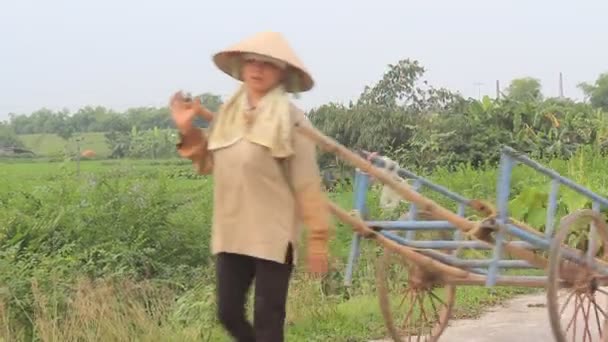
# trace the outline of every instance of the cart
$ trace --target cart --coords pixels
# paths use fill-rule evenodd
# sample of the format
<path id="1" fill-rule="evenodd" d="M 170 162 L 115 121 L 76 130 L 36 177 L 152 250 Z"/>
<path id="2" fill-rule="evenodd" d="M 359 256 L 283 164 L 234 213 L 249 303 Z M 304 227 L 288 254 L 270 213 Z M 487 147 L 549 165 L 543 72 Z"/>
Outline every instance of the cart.
<path id="1" fill-rule="evenodd" d="M 335 154 L 356 167 L 354 211 L 346 211 L 330 201 L 328 205 L 334 216 L 352 227 L 355 232 L 345 278 L 346 285 L 350 285 L 359 254 L 361 239 L 372 239 L 384 246 L 384 254 L 379 258 L 376 273 L 380 307 L 389 334 L 396 341 L 437 341 L 445 329 L 453 311 L 457 286 L 509 286 L 546 288 L 548 316 L 555 341 L 608 341 L 608 334 L 602 334 L 608 322 L 608 290 L 603 288 L 608 285 L 608 261 L 605 257 L 608 252 L 608 228 L 600 209 L 608 205 L 607 199 L 581 186 L 508 147 L 502 148 L 495 209 L 483 202 L 466 198 L 404 169 L 397 170 L 400 176 L 413 180 L 413 186 L 398 181 L 382 168 L 383 160 L 376 158 L 366 159 L 365 152 L 355 153 L 310 126 L 296 125 L 298 131 L 314 141 L 322 149 Z M 551 179 L 547 210 L 546 227 L 543 233 L 508 216 L 508 208 L 512 171 L 516 164 L 526 165 Z M 373 221 L 366 218 L 366 197 L 370 176 L 391 187 L 410 203 L 408 219 L 399 221 Z M 567 187 L 590 199 L 594 205 L 589 209 L 581 209 L 562 218 L 554 230 L 560 187 Z M 423 186 L 446 197 L 457 204 L 457 211 L 448 210 L 418 192 Z M 460 257 L 465 251 L 487 251 L 489 258 L 475 259 Z M 576 229 L 579 237 L 582 229 L 586 237 L 573 246 L 568 245 L 570 235 Z M 477 212 L 482 219 L 474 220 L 465 217 L 466 208 Z M 432 231 L 439 232 L 443 239 L 422 239 Z M 418 220 L 417 211 L 424 211 L 432 219 Z M 506 274 L 513 270 L 525 270 L 520 274 Z M 526 332 L 513 332 L 516 336 Z M 534 271 L 541 274 L 529 274 Z"/>

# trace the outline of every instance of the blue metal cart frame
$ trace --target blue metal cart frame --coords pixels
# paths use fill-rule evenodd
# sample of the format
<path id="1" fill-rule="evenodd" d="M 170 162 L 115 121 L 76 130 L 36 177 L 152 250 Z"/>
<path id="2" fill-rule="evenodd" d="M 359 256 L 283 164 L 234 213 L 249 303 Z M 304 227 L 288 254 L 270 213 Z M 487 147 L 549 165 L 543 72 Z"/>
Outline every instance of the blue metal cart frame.
<path id="1" fill-rule="evenodd" d="M 494 225 L 504 229 L 494 229 L 494 242 L 493 247 L 481 241 L 464 240 L 462 231 L 447 220 L 417 220 L 417 203 L 410 203 L 407 219 L 402 221 L 384 221 L 364 220 L 363 222 L 385 237 L 404 246 L 414 248 L 423 254 L 448 265 L 469 270 L 476 274 L 483 275 L 487 287 L 498 285 L 543 286 L 549 282 L 548 276 L 519 275 L 502 275 L 501 270 L 520 268 L 536 268 L 526 259 L 506 259 L 503 247 L 508 236 L 521 239 L 508 244 L 531 251 L 549 251 L 553 240 L 555 218 L 558 205 L 558 195 L 560 186 L 565 186 L 592 200 L 592 212 L 599 214 L 600 208 L 608 206 L 608 199 L 581 186 L 508 147 L 502 149 L 500 167 L 500 175 L 497 188 L 497 213 Z M 535 234 L 511 222 L 508 213 L 508 201 L 510 193 L 512 169 L 518 164 L 523 164 L 551 178 L 548 202 L 546 224 L 544 235 Z M 414 181 L 412 187 L 417 193 L 424 187 L 442 195 L 458 205 L 457 215 L 463 217 L 472 200 L 432 182 L 406 169 L 402 168 L 396 171 L 400 177 Z M 608 276 L 608 264 L 597 262 L 592 253 L 595 249 L 592 245 L 584 256 L 576 250 L 566 248 L 561 251 L 564 258 L 577 264 L 588 266 L 602 276 Z M 354 190 L 354 211 L 364 214 L 368 212 L 366 200 L 369 188 L 370 175 L 357 169 L 355 173 Z M 360 253 L 362 234 L 354 233 L 345 276 L 345 285 L 350 286 L 355 266 Z M 452 254 L 437 251 L 457 249 L 492 249 L 492 257 L 485 259 L 464 259 Z M 424 240 L 416 239 L 416 232 L 443 231 L 451 232 L 453 240 Z M 386 166 L 381 158 L 371 157 L 371 162 L 381 169 Z M 596 235 L 597 225 L 591 224 L 591 234 Z M 473 281 L 468 284 L 476 284 L 480 281 Z M 598 240 L 591 239 L 592 244 Z"/>
<path id="2" fill-rule="evenodd" d="M 608 207 L 608 199 L 581 186 L 521 154 L 509 147 L 504 147 L 501 158 L 497 200 L 498 224 L 504 225 L 506 229 L 498 231 L 492 258 L 480 260 L 468 260 L 448 255 L 430 254 L 455 267 L 472 268 L 476 273 L 487 274 L 487 286 L 497 285 L 500 275 L 500 269 L 523 268 L 535 267 L 525 260 L 504 259 L 502 247 L 506 235 L 510 234 L 522 240 L 511 243 L 512 245 L 533 250 L 548 250 L 551 243 L 558 203 L 558 196 L 560 185 L 566 186 L 593 201 L 593 211 L 599 213 L 600 207 Z M 392 240 L 409 247 L 425 249 L 488 249 L 488 245 L 477 241 L 461 241 L 462 232 L 447 220 L 437 221 L 428 221 L 416 220 L 417 212 L 416 202 L 410 204 L 407 221 L 364 221 L 368 226 L 382 229 L 379 233 Z M 519 162 L 551 178 L 544 237 L 534 234 L 509 222 L 508 209 L 508 201 L 510 193 L 512 168 Z M 424 187 L 442 195 L 458 204 L 458 215 L 464 217 L 467 207 L 471 204 L 471 200 L 440 185 L 434 183 L 404 168 L 400 168 L 397 173 L 401 178 L 413 180 L 412 189 L 419 191 Z M 366 201 L 369 188 L 370 175 L 357 169 L 355 173 L 354 188 L 354 210 L 365 214 L 368 210 Z M 346 270 L 345 285 L 350 286 L 355 265 L 360 254 L 360 242 L 362 238 L 361 234 L 354 233 L 350 254 Z M 416 231 L 439 231 L 442 230 L 453 232 L 454 240 L 415 240 Z M 583 262 L 582 258 L 570 249 L 564 253 L 565 257 L 576 261 Z M 371 162 L 380 169 L 385 167 L 384 159 L 372 157 Z M 600 267 L 595 269 L 608 276 L 608 268 Z M 392 231 L 407 231 L 405 238 Z M 546 282 L 546 277 L 527 277 L 523 279 L 539 279 Z M 594 224 L 591 229 L 597 229 Z"/>
<path id="3" fill-rule="evenodd" d="M 608 291 L 601 288 L 608 285 L 608 227 L 600 209 L 608 206 L 608 199 L 547 168 L 509 147 L 504 147 L 501 153 L 495 210 L 478 201 L 468 199 L 405 169 L 398 169 L 399 176 L 415 181 L 413 186 L 398 182 L 384 168 L 383 161 L 378 158 L 365 159 L 365 153 L 357 154 L 311 127 L 296 125 L 300 132 L 315 142 L 322 148 L 339 156 L 356 167 L 354 211 L 349 213 L 330 201 L 328 205 L 333 214 L 355 230 L 345 278 L 345 284 L 350 286 L 354 269 L 360 254 L 361 238 L 373 239 L 385 247 L 385 252 L 378 261 L 377 284 L 381 310 L 391 337 L 396 341 L 402 341 L 405 337 L 437 341 L 446 327 L 454 304 L 456 285 L 469 285 L 544 287 L 547 291 L 547 304 L 553 335 L 556 341 L 601 340 L 608 338 L 603 332 L 608 323 L 608 308 L 598 304 L 596 297 L 603 293 L 608 301 Z M 551 179 L 545 231 L 542 233 L 509 217 L 508 209 L 512 172 L 517 163 L 531 168 Z M 409 218 L 403 221 L 376 221 L 367 219 L 366 198 L 371 176 L 389 186 L 410 203 Z M 561 218 L 558 230 L 553 229 L 558 206 L 558 194 L 561 187 L 569 188 L 592 200 L 592 209 L 582 209 Z M 586 252 L 565 243 L 569 233 L 579 228 L 582 220 L 591 222 L 588 235 L 584 241 Z M 457 213 L 452 212 L 419 193 L 424 186 L 457 203 Z M 490 258 L 473 260 L 458 257 L 457 250 L 491 250 Z M 452 240 L 417 240 L 421 232 L 440 231 L 451 233 Z M 502 270 L 533 268 L 546 271 L 547 276 L 519 275 L 504 275 Z M 406 309 L 394 308 L 392 297 L 402 289 L 409 305 Z M 481 221 L 472 221 L 464 216 L 468 207 L 486 215 Z M 416 212 L 420 210 L 430 213 L 434 220 L 419 220 Z M 558 302 L 561 291 L 566 291 L 566 300 L 561 307 Z M 566 310 L 573 297 L 575 301 L 573 313 Z M 579 323 L 585 327 L 577 333 L 576 327 Z M 397 314 L 406 314 L 397 321 Z M 571 337 L 573 323 L 575 328 Z"/>

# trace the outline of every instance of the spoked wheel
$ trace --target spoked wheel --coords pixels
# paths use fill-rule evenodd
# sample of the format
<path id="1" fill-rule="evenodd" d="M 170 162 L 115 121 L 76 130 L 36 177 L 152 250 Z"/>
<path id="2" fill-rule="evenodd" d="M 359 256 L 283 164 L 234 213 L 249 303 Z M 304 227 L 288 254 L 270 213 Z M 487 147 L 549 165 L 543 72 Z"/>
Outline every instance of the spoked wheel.
<path id="1" fill-rule="evenodd" d="M 608 246 L 608 230 L 602 215 L 589 210 L 583 210 L 569 215 L 563 218 L 559 229 L 552 242 L 549 258 L 549 282 L 547 292 L 547 302 L 552 330 L 556 341 L 560 342 L 581 341 L 608 341 L 608 335 L 605 329 L 608 325 L 608 289 L 604 286 L 608 285 L 608 278 L 590 268 L 588 263 L 578 263 L 564 258 L 564 249 L 567 248 L 586 260 L 588 251 L 591 250 L 591 255 L 596 258 L 605 259 Z M 597 235 L 592 236 L 590 226 L 585 223 L 590 221 L 595 224 Z M 608 264 L 602 264 L 602 268 L 608 268 Z"/>
<path id="2" fill-rule="evenodd" d="M 398 342 L 405 341 L 426 341 L 433 342 L 437 341 L 447 325 L 455 301 L 455 287 L 445 283 L 440 275 L 431 273 L 422 269 L 416 265 L 407 261 L 402 256 L 385 249 L 376 269 L 376 275 L 380 306 L 386 326 L 393 340 Z"/>

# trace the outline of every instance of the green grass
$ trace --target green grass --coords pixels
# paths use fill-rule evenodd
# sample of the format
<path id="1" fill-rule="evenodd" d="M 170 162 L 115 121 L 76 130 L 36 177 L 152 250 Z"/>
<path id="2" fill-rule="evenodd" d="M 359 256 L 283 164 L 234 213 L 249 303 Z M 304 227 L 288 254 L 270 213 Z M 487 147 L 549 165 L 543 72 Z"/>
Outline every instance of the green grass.
<path id="1" fill-rule="evenodd" d="M 28 134 L 26 135 L 20 135 L 19 137 L 28 149 L 32 150 L 36 155 L 50 157 L 62 155 L 67 145 L 67 149 L 74 152 L 76 148 L 73 141 L 67 142 L 56 134 Z M 81 150 L 85 150 L 90 149 L 96 152 L 99 157 L 104 157 L 108 156 L 110 152 L 103 133 L 93 132 L 88 133 L 84 133 L 80 135 L 83 139 L 81 142 Z"/>
<path id="2" fill-rule="evenodd" d="M 211 210 L 211 179 L 193 175 L 189 162 L 177 160 L 82 161 L 77 175 L 75 162 L 46 162 L 32 161 L 8 161 L 0 164 L 0 206 L 5 209 L 0 212 L 0 339 L 10 340 L 32 328 L 32 335 L 45 340 L 71 340 L 95 335 L 98 340 L 131 339 L 146 341 L 178 340 L 195 341 L 210 337 L 209 341 L 229 341 L 215 320 L 214 281 L 212 262 L 207 247 Z M 331 244 L 332 270 L 323 280 L 310 280 L 300 267 L 294 275 L 288 305 L 287 341 L 366 341 L 387 336 L 379 308 L 374 279 L 375 263 L 382 250 L 374 241 L 363 241 L 361 258 L 355 272 L 353 287 L 345 288 L 342 284 L 352 233 L 350 228 L 336 222 Z M 461 287 L 457 289 L 454 319 L 477 317 L 489 306 L 530 290 L 511 287 Z M 439 170 L 428 177 L 471 198 L 494 199 L 497 171 L 463 169 L 452 174 Z M 570 162 L 555 161 L 551 164 L 562 173 L 575 177 L 593 189 L 604 190 L 606 159 L 575 159 Z M 539 184 L 543 177 L 533 177 L 531 172 L 518 167 L 513 176 L 515 192 L 529 184 Z M 341 191 L 330 196 L 343 208 L 352 208 L 352 191 Z M 369 196 L 372 217 L 388 217 L 377 208 L 378 192 L 374 189 Z M 570 171 L 581 163 L 586 166 L 584 176 Z M 100 280 L 99 284 L 93 287 L 86 278 Z M 445 199 L 435 196 L 440 203 L 448 205 Z"/>

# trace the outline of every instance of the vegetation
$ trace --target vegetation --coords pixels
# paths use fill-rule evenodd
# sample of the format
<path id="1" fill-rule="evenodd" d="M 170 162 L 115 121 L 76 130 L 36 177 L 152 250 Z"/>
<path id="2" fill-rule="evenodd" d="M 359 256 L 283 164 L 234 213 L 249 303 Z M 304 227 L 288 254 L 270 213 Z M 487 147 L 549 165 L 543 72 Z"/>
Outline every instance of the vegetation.
<path id="1" fill-rule="evenodd" d="M 100 106 L 86 106 L 73 113 L 66 110 L 53 111 L 45 108 L 36 111 L 28 115 L 11 113 L 9 117 L 8 125 L 18 134 L 29 134 L 52 133 L 61 136 L 69 137 L 70 133 L 128 131 L 134 126 L 144 130 L 155 128 L 169 128 L 174 127 L 169 115 L 168 107 L 149 107 L 131 108 L 122 113 Z M 206 93 L 199 95 L 201 102 L 211 110 L 217 110 L 222 103 L 221 96 Z"/>
<path id="2" fill-rule="evenodd" d="M 578 85 L 582 89 L 592 105 L 597 108 L 600 108 L 604 110 L 608 110 L 608 73 L 603 73 L 597 79 L 594 84 L 591 84 L 584 82 Z"/>
<path id="3" fill-rule="evenodd" d="M 607 108 L 608 98 L 608 74 L 601 74 L 593 84 L 581 83 L 580 87 L 588 97 L 589 102 L 576 102 L 566 98 L 552 98 L 542 95 L 542 86 L 538 80 L 528 77 L 513 80 L 499 99 L 468 99 L 447 89 L 433 87 L 424 79 L 425 69 L 418 61 L 406 59 L 391 65 L 379 81 L 366 87 L 358 99 L 347 104 L 329 103 L 309 111 L 308 115 L 317 127 L 343 144 L 354 149 L 365 149 L 389 154 L 404 165 L 429 170 L 439 166 L 453 168 L 463 163 L 469 163 L 476 167 L 497 161 L 500 145 L 509 145 L 538 158 L 548 157 L 569 158 L 579 147 L 593 145 L 603 150 L 608 134 Z M 105 147 L 99 147 L 98 155 L 116 158 L 175 158 L 169 147 L 175 140 L 171 135 L 173 128 L 167 107 L 132 108 L 122 114 L 99 106 L 82 108 L 74 113 L 42 109 L 29 115 L 12 114 L 3 127 L 16 134 L 55 134 L 73 146 L 72 134 L 83 136 L 88 132 L 104 133 L 106 141 Z M 201 96 L 203 104 L 215 111 L 222 103 L 221 96 L 206 93 Z M 324 167 L 335 164 L 330 156 L 324 156 L 320 161 Z M 37 152 L 35 146 L 28 146 Z"/>
<path id="4" fill-rule="evenodd" d="M 24 144 L 23 142 L 8 125 L 4 124 L 0 124 L 0 148 L 15 147 L 23 148 Z"/>
<path id="5" fill-rule="evenodd" d="M 66 140 L 55 134 L 46 133 L 38 134 L 26 134 L 18 136 L 25 146 L 35 152 L 37 156 L 44 157 L 56 160 L 61 160 L 66 157 L 73 156 L 77 153 L 76 148 L 76 138 L 80 139 L 79 143 L 81 150 L 93 150 L 101 158 L 107 157 L 111 154 L 104 133 L 92 132 L 77 134 L 77 135 Z"/>
<path id="6" fill-rule="evenodd" d="M 212 206 L 211 192 L 212 178 L 195 175 L 189 162 L 175 158 L 175 135 L 167 108 L 136 108 L 120 113 L 101 107 L 85 107 L 74 113 L 42 109 L 30 115 L 11 115 L 9 121 L 0 125 L 0 147 L 28 147 L 48 159 L 3 159 L 0 169 L 0 340 L 73 341 L 77 340 L 228 341 L 215 320 L 214 271 L 208 248 Z M 432 87 L 423 78 L 425 70 L 417 61 L 403 60 L 391 66 L 378 82 L 364 89 L 360 97 L 348 104 L 330 103 L 309 111 L 310 120 L 322 131 L 350 148 L 378 151 L 466 197 L 494 202 L 498 172 L 496 166 L 500 146 L 506 144 L 531 155 L 550 167 L 601 194 L 608 193 L 606 142 L 608 132 L 606 78 L 603 74 L 593 85 L 582 84 L 590 103 L 544 97 L 540 83 L 532 78 L 515 79 L 499 99 L 468 100 L 450 90 Z M 331 243 L 332 271 L 320 281 L 307 278 L 300 260 L 289 298 L 287 332 L 289 341 L 364 341 L 386 335 L 375 295 L 374 263 L 382 249 L 369 240 L 363 243 L 363 252 L 350 289 L 342 285 L 352 231 L 336 221 Z M 543 231 L 549 182 L 522 165 L 514 170 L 510 205 L 511 215 Z M 485 306 L 524 291 L 517 288 L 460 287 L 457 294 L 456 318 L 477 316 Z M 591 204 L 571 191 L 563 190 L 558 198 L 560 215 Z M 345 209 L 353 206 L 352 187 L 337 186 L 329 196 Z M 375 187 L 369 194 L 370 213 L 374 218 L 391 219 L 397 214 L 378 209 L 379 188 Z M 348 177 L 353 171 L 328 154 L 319 155 L 322 168 L 340 168 Z M 100 160 L 83 160 L 78 169 L 71 161 L 77 152 L 77 144 L 80 150 L 93 149 Z M 221 97 L 205 93 L 202 100 L 213 111 L 221 104 Z M 454 205 L 427 191 L 426 195 L 453 210 Z"/>
<path id="7" fill-rule="evenodd" d="M 75 167 L 71 162 L 59 163 L 20 162 L 4 164 L 0 171 L 0 206 L 0 255 L 0 335 L 9 340 L 28 340 L 31 334 L 43 340 L 74 340 L 87 337 L 106 340 L 131 338 L 152 341 L 174 336 L 186 341 L 194 341 L 201 337 L 214 341 L 225 338 L 214 317 L 214 275 L 208 250 L 212 179 L 192 176 L 191 165 L 177 161 L 87 161 L 82 163 L 80 177 L 75 174 Z M 364 241 L 362 258 L 355 274 L 353 287 L 347 289 L 342 285 L 351 235 L 350 228 L 336 222 L 331 245 L 332 272 L 320 281 L 307 279 L 302 259 L 294 280 L 289 306 L 289 341 L 360 341 L 382 337 L 385 333 L 376 298 L 374 279 L 374 262 L 381 251 L 372 241 Z M 429 178 L 473 198 L 489 199 L 495 191 L 496 169 L 478 170 L 463 168 L 453 172 L 439 170 Z M 456 318 L 475 317 L 485 306 L 525 291 L 517 288 L 502 288 L 493 291 L 480 287 L 469 287 L 459 291 Z M 543 181 L 525 169 L 517 169 L 514 178 L 517 189 Z M 351 208 L 353 196 L 349 189 L 338 189 L 329 195 L 342 207 Z M 377 206 L 379 193 L 376 188 L 369 196 L 371 214 L 375 217 L 388 217 Z M 562 172 L 573 162 L 557 162 L 553 164 Z M 591 176 L 603 177 L 599 170 Z M 450 204 L 435 196 L 444 206 Z"/>
<path id="8" fill-rule="evenodd" d="M 377 151 L 389 155 L 403 165 L 430 170 L 439 167 L 453 169 L 459 165 L 469 164 L 475 167 L 496 164 L 501 146 L 508 145 L 537 158 L 570 158 L 580 146 L 595 146 L 602 150 L 608 137 L 608 114 L 592 104 L 578 103 L 568 99 L 551 98 L 543 99 L 538 81 L 528 78 L 514 80 L 509 87 L 505 96 L 497 99 L 486 97 L 481 100 L 466 99 L 445 89 L 435 89 L 422 79 L 425 70 L 414 61 L 405 60 L 395 65 L 391 65 L 380 81 L 365 90 L 357 102 L 347 105 L 331 103 L 312 110 L 310 114 L 311 119 L 319 129 L 350 148 Z M 331 159 L 325 156 L 323 163 L 329 163 Z"/>

